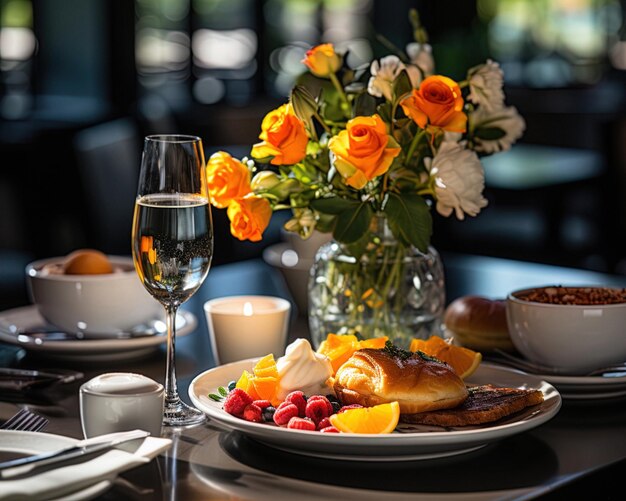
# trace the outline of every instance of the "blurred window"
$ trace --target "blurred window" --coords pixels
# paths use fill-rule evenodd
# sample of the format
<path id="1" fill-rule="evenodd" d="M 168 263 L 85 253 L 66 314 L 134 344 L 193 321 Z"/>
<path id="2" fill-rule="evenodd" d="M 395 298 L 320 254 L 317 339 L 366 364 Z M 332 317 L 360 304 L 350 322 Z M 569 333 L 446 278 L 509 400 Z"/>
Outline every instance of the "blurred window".
<path id="1" fill-rule="evenodd" d="M 615 54 L 612 58 L 614 66 L 626 69 L 626 46 L 618 39 L 623 20 L 623 13 L 619 0 L 477 0 L 478 18 L 488 26 L 489 49 L 494 58 L 501 62 L 509 83 L 533 87 L 560 87 L 584 84 L 593 84 L 599 81 L 607 67 L 608 55 Z M 620 57 L 623 50 L 624 58 Z"/>
<path id="2" fill-rule="evenodd" d="M 371 59 L 372 51 L 369 41 L 371 29 L 368 17 L 374 0 L 136 0 L 136 62 L 141 86 L 145 89 L 159 92 L 172 101 L 189 99 L 189 87 L 191 83 L 191 94 L 196 101 L 207 104 L 225 101 L 231 104 L 246 104 L 262 93 L 277 96 L 287 95 L 295 80 L 304 70 L 301 61 L 307 49 L 320 42 L 333 42 L 339 51 L 348 51 L 348 63 L 353 67 Z"/>
<path id="3" fill-rule="evenodd" d="M 32 101 L 31 79 L 32 75 L 32 62 L 37 46 L 37 42 L 33 31 L 32 0 L 0 0 L 0 80 L 0 116 L 5 119 L 20 119 L 27 115 L 31 107 Z"/>

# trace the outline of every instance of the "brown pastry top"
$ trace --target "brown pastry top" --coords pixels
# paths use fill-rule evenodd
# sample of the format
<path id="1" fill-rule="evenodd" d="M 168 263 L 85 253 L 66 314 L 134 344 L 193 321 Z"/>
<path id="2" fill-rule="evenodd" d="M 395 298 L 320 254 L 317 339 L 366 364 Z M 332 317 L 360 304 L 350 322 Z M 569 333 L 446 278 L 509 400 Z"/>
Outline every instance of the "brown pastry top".
<path id="1" fill-rule="evenodd" d="M 468 393 L 464 383 L 448 365 L 419 353 L 413 353 L 402 350 L 385 348 L 386 349 L 364 349 L 356 351 L 349 360 L 340 367 L 335 376 L 334 387 L 337 394 L 344 404 L 358 403 L 369 406 L 392 401 L 398 401 L 402 413 L 413 413 L 453 407 L 464 401 L 467 397 Z"/>

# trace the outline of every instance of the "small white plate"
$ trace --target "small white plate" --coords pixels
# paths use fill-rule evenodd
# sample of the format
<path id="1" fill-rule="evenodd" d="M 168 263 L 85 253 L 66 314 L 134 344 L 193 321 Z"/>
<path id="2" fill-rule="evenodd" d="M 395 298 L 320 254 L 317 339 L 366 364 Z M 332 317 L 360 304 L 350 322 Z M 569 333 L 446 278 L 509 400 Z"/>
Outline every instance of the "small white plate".
<path id="1" fill-rule="evenodd" d="M 561 405 L 561 397 L 553 386 L 537 377 L 517 371 L 483 363 L 467 383 L 472 385 L 491 384 L 498 386 L 541 390 L 544 395 L 544 402 L 495 423 L 478 426 L 445 428 L 431 426 L 409 425 L 400 425 L 395 433 L 382 435 L 366 435 L 346 433 L 328 434 L 283 428 L 267 424 L 249 422 L 226 413 L 221 402 L 217 402 L 208 397 L 208 393 L 216 393 L 217 387 L 227 385 L 229 381 L 237 379 L 244 369 L 251 371 L 256 359 L 250 359 L 220 366 L 202 373 L 193 380 L 189 388 L 189 396 L 194 404 L 216 422 L 230 430 L 237 430 L 272 447 L 307 456 L 366 461 L 401 461 L 437 458 L 469 452 L 502 438 L 526 431 L 545 423 L 557 413 Z"/>
<path id="2" fill-rule="evenodd" d="M 0 341 L 20 346 L 29 351 L 36 353 L 45 353 L 46 358 L 58 360 L 102 361 L 135 359 L 150 354 L 161 344 L 166 342 L 165 322 L 157 334 L 130 338 L 108 339 L 55 340 L 39 340 L 35 342 L 26 336 L 22 340 L 18 335 L 4 330 L 0 330 Z M 31 305 L 4 311 L 0 313 L 0 321 L 3 325 L 13 326 L 16 330 L 38 328 L 47 324 L 39 313 L 36 306 Z M 193 332 L 197 325 L 197 319 L 191 312 L 179 310 L 176 322 L 176 336 L 181 337 Z"/>

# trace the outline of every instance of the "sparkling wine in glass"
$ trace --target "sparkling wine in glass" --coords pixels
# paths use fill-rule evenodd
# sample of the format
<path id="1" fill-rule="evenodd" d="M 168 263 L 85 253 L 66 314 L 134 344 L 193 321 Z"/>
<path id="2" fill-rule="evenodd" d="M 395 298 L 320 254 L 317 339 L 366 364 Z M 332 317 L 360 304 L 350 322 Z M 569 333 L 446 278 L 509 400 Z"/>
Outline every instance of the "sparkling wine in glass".
<path id="1" fill-rule="evenodd" d="M 175 426 L 185 426 L 202 422 L 206 418 L 202 412 L 184 403 L 178 395 L 175 364 L 175 321 L 178 307 L 195 293 L 202 284 L 208 273 L 213 253 L 213 230 L 204 169 L 205 163 L 201 139 L 195 136 L 177 135 L 155 135 L 145 137 L 132 230 L 133 259 L 138 276 L 149 293 L 164 306 L 166 313 L 167 337 L 167 356 L 165 386 L 164 425 Z"/>

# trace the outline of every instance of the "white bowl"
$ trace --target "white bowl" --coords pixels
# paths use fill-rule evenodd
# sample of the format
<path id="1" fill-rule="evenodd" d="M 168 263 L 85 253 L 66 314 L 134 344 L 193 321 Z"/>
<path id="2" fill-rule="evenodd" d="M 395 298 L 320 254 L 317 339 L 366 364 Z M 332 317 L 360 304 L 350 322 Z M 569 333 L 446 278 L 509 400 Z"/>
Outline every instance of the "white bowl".
<path id="1" fill-rule="evenodd" d="M 137 275 L 131 258 L 112 256 L 107 256 L 116 271 L 110 274 L 90 275 L 71 275 L 47 273 L 41 269 L 48 266 L 62 263 L 66 258 L 58 257 L 36 261 L 26 266 L 26 273 L 29 292 L 31 299 L 46 320 L 60 329 L 70 332 L 81 332 L 93 334 L 113 334 L 129 330 L 135 326 L 163 314 L 163 307 L 146 291 Z"/>
<path id="2" fill-rule="evenodd" d="M 595 369 L 617 363 L 626 362 L 626 337 L 623 332 L 626 321 L 626 303 L 586 305 L 574 304 L 555 304 L 519 299 L 523 295 L 546 287 L 514 291 L 508 295 L 506 308 L 508 329 L 513 343 L 518 351 L 529 360 L 571 375 L 584 374 Z M 576 287 L 576 289 L 605 289 L 617 291 L 606 287 L 582 287 Z"/>

